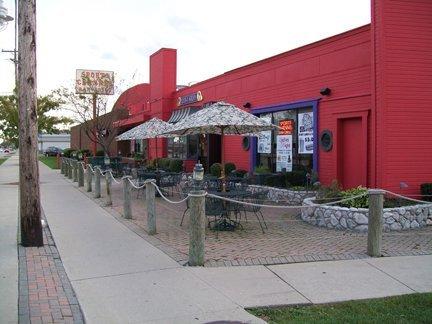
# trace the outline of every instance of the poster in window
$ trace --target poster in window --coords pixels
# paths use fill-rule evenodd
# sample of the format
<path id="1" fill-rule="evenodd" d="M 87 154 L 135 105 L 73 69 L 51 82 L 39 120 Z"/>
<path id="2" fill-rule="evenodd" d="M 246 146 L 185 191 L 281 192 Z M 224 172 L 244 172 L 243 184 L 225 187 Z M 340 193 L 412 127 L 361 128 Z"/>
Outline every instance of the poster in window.
<path id="1" fill-rule="evenodd" d="M 276 141 L 277 146 L 276 163 L 276 172 L 281 172 L 284 168 L 286 172 L 292 172 L 292 135 L 278 135 Z"/>
<path id="2" fill-rule="evenodd" d="M 258 136 L 257 147 L 258 145 L 257 152 L 259 153 L 270 154 L 271 152 L 271 147 L 272 131 L 264 131 L 259 133 L 258 132 Z M 265 120 L 271 123 L 271 115 L 266 115 L 268 116 L 261 116 L 260 118 Z"/>
<path id="3" fill-rule="evenodd" d="M 298 113 L 298 139 L 299 143 L 298 152 L 300 154 L 313 154 L 314 141 L 313 134 L 313 112 L 309 112 L 305 113 Z"/>

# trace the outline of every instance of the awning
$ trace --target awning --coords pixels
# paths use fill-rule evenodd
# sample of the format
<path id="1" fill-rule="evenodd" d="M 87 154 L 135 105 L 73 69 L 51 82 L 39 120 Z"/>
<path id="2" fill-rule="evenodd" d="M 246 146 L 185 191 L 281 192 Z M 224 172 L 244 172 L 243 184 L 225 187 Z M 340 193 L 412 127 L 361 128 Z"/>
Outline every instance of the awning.
<path id="1" fill-rule="evenodd" d="M 172 114 L 167 122 L 170 123 L 174 124 L 187 117 L 191 115 L 200 109 L 200 107 L 188 107 L 184 108 L 176 110 L 173 111 Z"/>

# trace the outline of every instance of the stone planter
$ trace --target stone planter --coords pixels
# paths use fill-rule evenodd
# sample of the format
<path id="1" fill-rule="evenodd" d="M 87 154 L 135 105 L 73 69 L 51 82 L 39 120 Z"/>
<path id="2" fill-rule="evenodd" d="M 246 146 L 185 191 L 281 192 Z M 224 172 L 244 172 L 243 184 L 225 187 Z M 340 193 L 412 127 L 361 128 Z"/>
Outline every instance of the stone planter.
<path id="1" fill-rule="evenodd" d="M 261 190 L 268 190 L 267 199 L 274 201 L 283 201 L 283 202 L 293 206 L 297 205 L 301 205 L 304 199 L 310 197 L 314 197 L 317 193 L 314 191 L 297 191 L 286 189 L 276 188 L 267 186 L 253 185 L 248 185 L 249 191 L 254 192 Z"/>
<path id="2" fill-rule="evenodd" d="M 359 232 L 367 232 L 368 224 L 368 209 L 360 208 L 348 208 L 336 206 L 318 206 L 314 203 L 315 197 L 303 199 L 303 205 L 311 207 L 302 209 L 301 216 L 302 220 L 313 225 L 330 228 L 339 229 L 346 229 Z M 383 214 L 383 227 L 384 231 L 395 231 L 419 228 L 432 224 L 432 203 L 430 204 L 423 204 L 408 206 L 393 208 L 385 208 Z"/>

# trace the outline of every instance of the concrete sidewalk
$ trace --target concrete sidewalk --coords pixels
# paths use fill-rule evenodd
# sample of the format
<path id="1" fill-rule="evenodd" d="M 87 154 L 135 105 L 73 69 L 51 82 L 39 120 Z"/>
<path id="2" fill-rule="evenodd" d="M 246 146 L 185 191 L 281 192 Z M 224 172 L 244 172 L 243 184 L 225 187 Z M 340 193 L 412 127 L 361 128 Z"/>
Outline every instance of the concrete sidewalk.
<path id="1" fill-rule="evenodd" d="M 42 203 L 46 217 L 67 273 L 71 281 L 86 319 L 90 323 L 173 323 L 201 323 L 220 320 L 234 320 L 253 323 L 263 322 L 244 311 L 245 307 L 294 304 L 325 303 L 346 300 L 381 297 L 418 292 L 432 291 L 432 255 L 373 259 L 289 264 L 285 265 L 211 268 L 182 267 L 169 257 L 120 223 L 108 212 L 76 188 L 76 184 L 54 171 L 40 164 Z"/>
<path id="2" fill-rule="evenodd" d="M 18 264 L 17 241 L 18 211 L 18 156 L 12 156 L 0 166 L 0 265 L 0 323 L 17 323 L 18 319 Z"/>

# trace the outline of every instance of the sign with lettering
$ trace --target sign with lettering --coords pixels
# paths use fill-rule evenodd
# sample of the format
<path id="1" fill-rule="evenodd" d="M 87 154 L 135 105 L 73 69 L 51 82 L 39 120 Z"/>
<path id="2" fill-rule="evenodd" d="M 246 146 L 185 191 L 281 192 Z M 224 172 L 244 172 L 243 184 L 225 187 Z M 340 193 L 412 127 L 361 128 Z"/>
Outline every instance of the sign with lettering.
<path id="1" fill-rule="evenodd" d="M 309 112 L 305 113 L 298 113 L 298 139 L 299 143 L 298 148 L 298 154 L 313 154 L 314 141 L 313 134 L 313 112 Z"/>
<path id="2" fill-rule="evenodd" d="M 294 126 L 294 120 L 290 119 L 285 119 L 287 120 L 283 120 L 279 121 L 279 135 L 291 135 L 293 134 Z"/>
<path id="3" fill-rule="evenodd" d="M 178 97 L 177 101 L 177 105 L 180 106 L 181 106 L 197 102 L 204 100 L 200 90 L 196 92 L 182 97 Z"/>
<path id="4" fill-rule="evenodd" d="M 77 69 L 76 72 L 76 81 L 75 88 L 77 94 L 90 94 L 113 95 L 114 93 L 114 71 L 89 70 Z"/>
<path id="5" fill-rule="evenodd" d="M 273 131 L 263 131 L 259 133 L 258 134 L 257 149 L 257 153 L 266 154 L 270 154 L 271 152 L 272 132 Z M 269 115 L 261 116 L 260 118 L 270 123 L 271 123 L 272 119 L 272 117 L 270 113 Z"/>
<path id="6" fill-rule="evenodd" d="M 283 171 L 287 172 L 291 172 L 293 163 L 292 160 L 292 135 L 278 135 L 276 139 L 276 172 L 280 172 Z"/>

